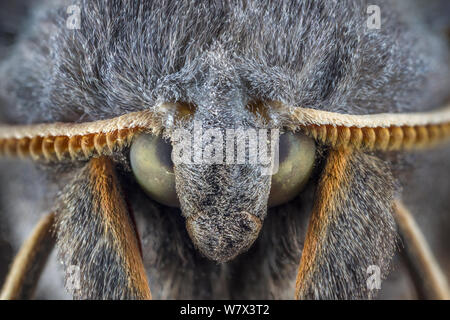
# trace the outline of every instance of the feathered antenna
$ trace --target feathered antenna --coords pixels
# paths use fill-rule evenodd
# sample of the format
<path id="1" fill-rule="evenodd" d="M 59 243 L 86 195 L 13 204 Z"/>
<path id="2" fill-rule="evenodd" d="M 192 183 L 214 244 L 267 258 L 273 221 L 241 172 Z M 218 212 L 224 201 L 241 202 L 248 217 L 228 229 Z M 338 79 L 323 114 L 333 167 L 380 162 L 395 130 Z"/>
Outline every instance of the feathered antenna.
<path id="1" fill-rule="evenodd" d="M 447 140 L 450 136 L 450 105 L 440 110 L 420 113 L 411 113 L 360 115 L 343 114 L 304 108 L 298 108 L 286 106 L 279 103 L 273 103 L 274 106 L 288 109 L 291 121 L 288 128 L 294 131 L 300 130 L 320 143 L 336 149 L 343 147 L 350 147 L 357 150 L 370 151 L 403 150 L 419 149 L 433 146 L 437 143 Z M 158 125 L 151 111 L 141 111 L 106 120 L 84 123 L 58 123 L 14 126 L 6 125 L 0 126 L 0 155 L 25 157 L 30 157 L 34 160 L 53 162 L 85 160 L 104 155 L 109 155 L 126 147 L 130 144 L 135 134 L 142 132 L 157 132 Z"/>
<path id="2" fill-rule="evenodd" d="M 388 113 L 368 115 L 354 115 L 342 114 L 303 108 L 290 108 L 293 122 L 291 129 L 300 130 L 317 141 L 335 149 L 350 147 L 357 150 L 370 151 L 407 150 L 431 147 L 450 138 L 450 105 L 437 111 L 418 113 Z"/>
<path id="3" fill-rule="evenodd" d="M 129 145 L 134 135 L 139 132 L 157 132 L 158 126 L 155 119 L 149 111 L 131 113 L 106 120 L 82 123 L 57 123 L 13 126 L 9 125 L 0 126 L 0 155 L 25 158 L 30 157 L 36 161 L 58 162 L 83 160 L 104 155 L 108 155 L 121 150 Z"/>

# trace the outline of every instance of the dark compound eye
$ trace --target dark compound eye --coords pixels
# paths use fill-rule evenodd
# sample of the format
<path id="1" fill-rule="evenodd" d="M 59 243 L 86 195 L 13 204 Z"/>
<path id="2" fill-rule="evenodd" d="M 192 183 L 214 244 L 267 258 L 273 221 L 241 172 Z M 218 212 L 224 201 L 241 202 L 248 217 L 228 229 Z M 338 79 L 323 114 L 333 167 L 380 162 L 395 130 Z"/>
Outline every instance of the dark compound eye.
<path id="1" fill-rule="evenodd" d="M 295 197 L 303 188 L 307 182 L 314 166 L 316 148 L 314 140 L 302 134 L 287 133 L 280 136 L 279 147 L 279 170 L 272 178 L 272 182 L 271 191 L 269 197 L 269 206 L 273 207 L 287 202 Z"/>
<path id="2" fill-rule="evenodd" d="M 130 154 L 130 159 L 132 170 L 137 181 L 148 195 L 155 200 L 165 205 L 175 207 L 179 207 L 179 203 L 176 192 L 173 165 L 171 158 L 172 147 L 170 143 L 158 137 L 147 134 L 142 134 L 135 139 L 131 147 Z M 273 207 L 289 201 L 299 194 L 307 182 L 314 166 L 316 147 L 313 140 L 301 134 L 286 133 L 280 136 L 279 153 L 279 170 L 272 178 L 272 184 L 269 199 L 269 206 Z"/>
<path id="3" fill-rule="evenodd" d="M 133 141 L 130 152 L 130 159 L 132 170 L 137 181 L 148 195 L 155 200 L 165 205 L 175 207 L 180 207 L 175 188 L 175 179 L 171 157 L 171 153 L 172 147 L 170 143 L 158 137 L 147 134 L 142 134 Z"/>

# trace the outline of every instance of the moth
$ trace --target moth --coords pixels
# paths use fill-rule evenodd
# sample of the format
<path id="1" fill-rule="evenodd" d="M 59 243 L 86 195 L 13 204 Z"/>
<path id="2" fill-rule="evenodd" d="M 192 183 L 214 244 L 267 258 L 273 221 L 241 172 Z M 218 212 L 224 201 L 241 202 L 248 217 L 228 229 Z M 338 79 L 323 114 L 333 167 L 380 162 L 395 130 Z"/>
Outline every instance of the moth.
<path id="1" fill-rule="evenodd" d="M 88 1 L 37 1 L 18 10 L 21 23 L 1 47 L 0 90 L 2 123 L 0 127 L 1 181 L 1 248 L 4 277 L 1 299 L 31 299 L 54 246 L 59 263 L 48 264 L 47 286 L 59 287 L 64 272 L 66 289 L 75 299 L 210 299 L 373 299 L 383 287 L 381 297 L 448 299 L 449 157 L 450 109 L 448 105 L 450 77 L 445 1 L 435 2 L 432 10 L 410 1 L 115 1 L 92 0 Z M 268 163 L 251 156 L 251 150 L 270 150 L 269 168 L 277 158 L 276 170 L 267 172 Z M 45 297 L 51 290 L 38 287 L 38 297 Z M 1 5 L 11 11 L 12 1 Z M 33 230 L 24 226 L 36 220 Z"/>

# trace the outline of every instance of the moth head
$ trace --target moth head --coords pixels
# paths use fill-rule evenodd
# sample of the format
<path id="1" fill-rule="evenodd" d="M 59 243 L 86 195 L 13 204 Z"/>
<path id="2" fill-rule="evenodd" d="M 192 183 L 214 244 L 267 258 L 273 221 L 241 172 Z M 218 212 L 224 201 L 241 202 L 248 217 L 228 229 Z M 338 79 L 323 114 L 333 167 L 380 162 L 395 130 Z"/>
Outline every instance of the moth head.
<path id="1" fill-rule="evenodd" d="M 228 261 L 250 248 L 259 235 L 268 207 L 287 202 L 298 194 L 307 181 L 314 163 L 315 147 L 313 140 L 301 134 L 284 133 L 280 135 L 280 128 L 265 125 L 260 116 L 248 103 L 239 102 L 233 101 L 213 101 L 196 104 L 191 113 L 163 135 L 167 139 L 146 134 L 141 135 L 134 140 L 130 152 L 130 160 L 135 177 L 143 188 L 153 199 L 166 205 L 180 207 L 186 222 L 186 228 L 193 242 L 203 255 L 215 261 L 222 262 Z"/>

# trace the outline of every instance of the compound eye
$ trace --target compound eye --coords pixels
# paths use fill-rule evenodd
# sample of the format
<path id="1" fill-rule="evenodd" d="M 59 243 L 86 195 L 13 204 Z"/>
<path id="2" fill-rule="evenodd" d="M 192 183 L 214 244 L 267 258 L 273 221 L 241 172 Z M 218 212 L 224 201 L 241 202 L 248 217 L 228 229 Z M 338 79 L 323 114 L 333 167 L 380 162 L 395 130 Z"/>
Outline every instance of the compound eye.
<path id="1" fill-rule="evenodd" d="M 302 134 L 286 133 L 280 136 L 279 149 L 279 170 L 272 178 L 272 182 L 268 206 L 273 207 L 285 203 L 297 196 L 306 184 L 310 176 L 314 166 L 316 147 L 314 140 Z"/>
<path id="2" fill-rule="evenodd" d="M 155 200 L 165 205 L 173 207 L 179 207 L 179 203 L 176 192 L 175 185 L 175 179 L 171 157 L 172 147 L 170 143 L 156 136 L 145 134 L 140 134 L 133 142 L 130 151 L 130 160 L 133 173 L 137 181 L 148 195 Z"/>

